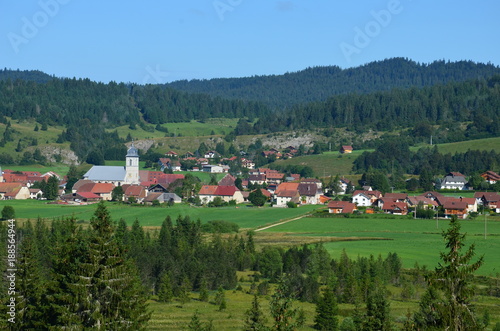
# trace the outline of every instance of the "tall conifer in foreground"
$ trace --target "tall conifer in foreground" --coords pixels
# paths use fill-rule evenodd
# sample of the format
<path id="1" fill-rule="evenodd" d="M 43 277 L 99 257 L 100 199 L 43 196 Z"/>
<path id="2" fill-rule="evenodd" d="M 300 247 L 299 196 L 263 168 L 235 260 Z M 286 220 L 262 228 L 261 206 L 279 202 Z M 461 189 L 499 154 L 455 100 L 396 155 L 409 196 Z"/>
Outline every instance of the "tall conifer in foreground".
<path id="1" fill-rule="evenodd" d="M 85 235 L 73 226 L 73 233 L 61 246 L 58 250 L 54 265 L 54 281 L 47 297 L 50 309 L 47 315 L 49 319 L 48 324 L 57 327 L 94 329 L 99 330 L 143 330 L 150 317 L 145 303 L 146 298 L 142 293 L 142 288 L 135 268 L 129 260 L 125 258 L 125 253 L 114 237 L 113 226 L 110 216 L 103 202 L 100 202 L 91 220 L 91 230 Z"/>
<path id="2" fill-rule="evenodd" d="M 471 281 L 473 274 L 483 263 L 483 257 L 481 257 L 475 262 L 471 262 L 474 255 L 475 244 L 472 244 L 463 254 L 461 251 L 464 245 L 465 238 L 465 234 L 460 233 L 461 226 L 457 218 L 452 216 L 448 229 L 442 234 L 446 241 L 446 245 L 447 251 L 440 254 L 442 262 L 436 269 L 433 275 L 429 278 L 429 285 L 433 287 L 442 293 L 443 299 L 436 304 L 440 317 L 447 329 L 452 330 L 472 330 L 481 329 L 481 324 L 474 311 L 474 307 L 471 303 L 471 299 L 474 295 L 474 291 L 471 285 Z"/>

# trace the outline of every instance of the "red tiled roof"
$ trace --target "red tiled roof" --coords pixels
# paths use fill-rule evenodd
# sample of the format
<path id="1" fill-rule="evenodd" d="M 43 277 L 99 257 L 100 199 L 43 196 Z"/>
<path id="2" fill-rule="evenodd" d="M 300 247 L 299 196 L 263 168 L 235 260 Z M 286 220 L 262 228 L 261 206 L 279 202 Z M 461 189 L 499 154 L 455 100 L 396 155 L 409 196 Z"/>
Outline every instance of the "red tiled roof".
<path id="1" fill-rule="evenodd" d="M 330 201 L 328 204 L 328 208 L 331 209 L 341 209 L 341 212 L 344 213 L 351 213 L 356 209 L 356 205 L 353 203 L 346 201 Z"/>
<path id="2" fill-rule="evenodd" d="M 235 192 L 238 191 L 239 191 L 236 186 L 231 186 L 219 185 L 216 190 L 215 193 L 215 195 L 222 196 L 234 196 Z"/>
<path id="3" fill-rule="evenodd" d="M 443 203 L 443 208 L 445 209 L 449 209 L 462 210 L 467 209 L 468 205 L 467 203 L 457 198 L 447 198 Z"/>
<path id="4" fill-rule="evenodd" d="M 217 185 L 203 185 L 200 190 L 199 193 L 199 195 L 214 195 L 217 189 Z"/>
<path id="5" fill-rule="evenodd" d="M 79 196 L 87 199 L 99 199 L 100 197 L 100 196 L 91 192 L 81 192 L 77 193 Z"/>
<path id="6" fill-rule="evenodd" d="M 294 191 L 298 193 L 298 191 L 299 183 L 282 183 L 277 187 L 276 192 L 277 196 L 278 195 L 283 191 Z"/>
<path id="7" fill-rule="evenodd" d="M 93 193 L 99 194 L 106 193 L 112 193 L 110 192 L 114 189 L 115 185 L 111 183 L 95 183 L 94 186 L 91 191 Z"/>

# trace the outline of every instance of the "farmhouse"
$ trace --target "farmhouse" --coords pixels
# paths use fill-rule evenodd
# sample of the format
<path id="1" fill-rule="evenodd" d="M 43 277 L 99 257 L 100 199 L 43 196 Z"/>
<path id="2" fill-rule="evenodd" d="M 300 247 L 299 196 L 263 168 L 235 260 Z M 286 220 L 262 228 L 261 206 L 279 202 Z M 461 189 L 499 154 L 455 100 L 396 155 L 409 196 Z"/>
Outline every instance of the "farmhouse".
<path id="1" fill-rule="evenodd" d="M 485 173 L 481 174 L 481 177 L 490 184 L 494 184 L 499 181 L 500 181 L 500 175 L 495 172 L 491 171 L 486 171 Z"/>
<path id="2" fill-rule="evenodd" d="M 221 166 L 217 165 L 213 165 L 205 164 L 204 166 L 203 164 L 202 170 L 203 172 L 216 173 L 223 173 L 223 169 Z"/>
<path id="3" fill-rule="evenodd" d="M 0 199 L 2 200 L 19 199 L 29 199 L 30 197 L 30 193 L 29 188 L 25 186 L 24 187 L 22 183 L 0 183 Z"/>
<path id="4" fill-rule="evenodd" d="M 329 213 L 333 213 L 337 214 L 342 213 L 352 213 L 357 209 L 355 204 L 347 201 L 330 201 L 328 204 Z"/>
<path id="5" fill-rule="evenodd" d="M 468 206 L 467 202 L 460 200 L 462 199 L 454 198 L 448 198 L 443 201 L 442 205 L 444 209 L 444 213 L 446 217 L 457 216 L 457 218 L 462 219 L 466 218 L 468 214 Z"/>
<path id="6" fill-rule="evenodd" d="M 293 202 L 299 205 L 300 201 L 300 196 L 298 188 L 300 183 L 281 183 L 277 188 L 274 195 L 275 199 L 275 203 L 272 207 L 286 207 L 288 202 Z"/>
<path id="7" fill-rule="evenodd" d="M 464 175 L 458 172 L 450 172 L 438 183 L 437 184 L 437 188 L 440 189 L 444 189 L 463 190 L 467 183 L 467 182 Z"/>

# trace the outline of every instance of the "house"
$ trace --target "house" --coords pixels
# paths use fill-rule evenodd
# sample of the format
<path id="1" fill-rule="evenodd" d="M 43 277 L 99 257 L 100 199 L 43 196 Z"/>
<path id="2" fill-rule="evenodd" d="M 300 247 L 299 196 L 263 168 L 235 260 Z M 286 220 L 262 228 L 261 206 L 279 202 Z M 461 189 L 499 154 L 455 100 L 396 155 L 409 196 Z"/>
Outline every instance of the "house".
<path id="1" fill-rule="evenodd" d="M 43 193 L 41 189 L 33 189 L 31 188 L 29 189 L 30 199 L 41 199 L 43 195 Z"/>
<path id="2" fill-rule="evenodd" d="M 433 191 L 429 191 L 425 192 L 418 196 L 423 197 L 430 199 L 434 201 L 438 201 L 439 199 L 444 197 L 441 193 Z"/>
<path id="3" fill-rule="evenodd" d="M 220 181 L 219 179 L 218 185 L 229 186 L 234 186 L 236 178 L 233 176 L 229 174 L 226 174 Z"/>
<path id="4" fill-rule="evenodd" d="M 340 149 L 340 153 L 345 154 L 352 153 L 353 151 L 353 147 L 349 145 L 342 145 Z"/>
<path id="5" fill-rule="evenodd" d="M 266 176 L 263 174 L 260 174 L 256 175 L 249 175 L 248 179 L 249 183 L 254 184 L 262 185 L 264 184 L 266 180 Z"/>
<path id="6" fill-rule="evenodd" d="M 144 198 L 143 203 L 147 204 L 151 204 L 156 200 L 160 202 L 161 203 L 180 203 L 183 201 L 182 200 L 177 194 L 173 193 L 167 193 L 155 192 L 157 193 L 152 193 L 148 194 L 148 196 Z"/>
<path id="7" fill-rule="evenodd" d="M 437 184 L 437 189 L 463 190 L 467 183 L 465 176 L 458 172 L 450 172 L 441 180 Z"/>
<path id="8" fill-rule="evenodd" d="M 460 200 L 462 199 L 456 198 L 448 198 L 444 200 L 442 205 L 444 210 L 444 214 L 446 217 L 457 216 L 457 218 L 461 219 L 465 219 L 467 217 L 468 213 L 468 206 L 467 202 Z"/>
<path id="9" fill-rule="evenodd" d="M 155 184 L 149 187 L 148 192 L 149 192 L 148 196 L 151 193 L 168 193 L 168 185 L 164 184 L 157 183 L 159 184 Z"/>
<path id="10" fill-rule="evenodd" d="M 321 180 L 314 178 L 304 178 L 300 180 L 300 183 L 309 184 L 313 184 L 317 185 L 318 189 L 320 189 L 322 188 L 322 184 Z"/>
<path id="11" fill-rule="evenodd" d="M 415 208 L 420 205 L 425 209 L 435 209 L 439 206 L 435 199 L 434 201 L 433 199 L 422 196 L 409 196 L 407 200 L 407 203 L 410 208 Z"/>
<path id="12" fill-rule="evenodd" d="M 291 201 L 297 204 L 300 204 L 300 194 L 298 190 L 299 183 L 282 183 L 277 186 L 274 196 L 275 203 L 272 207 L 287 207 L 287 203 Z"/>
<path id="13" fill-rule="evenodd" d="M 215 193 L 217 189 L 217 185 L 203 185 L 200 189 L 199 193 L 198 194 L 200 199 L 203 204 L 208 204 L 206 203 L 212 202 L 215 197 Z"/>
<path id="14" fill-rule="evenodd" d="M 384 196 L 384 198 L 392 199 L 393 201 L 398 202 L 406 202 L 408 198 L 408 194 L 406 193 L 386 193 Z"/>
<path id="15" fill-rule="evenodd" d="M 328 203 L 328 207 L 329 213 L 333 213 L 337 214 L 342 213 L 349 213 L 349 214 L 353 213 L 357 209 L 355 204 L 347 201 L 331 201 Z"/>
<path id="16" fill-rule="evenodd" d="M 115 187 L 115 185 L 111 183 L 96 183 L 90 182 L 92 183 L 87 183 L 78 186 L 75 193 L 79 193 L 79 194 L 87 192 L 88 193 L 92 193 L 100 197 L 104 200 L 108 200 L 108 201 L 112 199 L 112 192 Z"/>
<path id="17" fill-rule="evenodd" d="M 270 172 L 266 174 L 265 175 L 266 181 L 269 185 L 271 183 L 274 184 L 280 184 L 285 176 L 285 174 L 277 172 Z"/>
<path id="18" fill-rule="evenodd" d="M 243 196 L 240 190 L 235 186 L 230 186 L 218 185 L 215 191 L 214 195 L 217 197 L 221 197 L 223 201 L 228 202 L 232 200 L 235 200 L 237 204 L 238 203 L 242 203 L 244 200 Z"/>
<path id="19" fill-rule="evenodd" d="M 217 165 L 213 165 L 205 164 L 207 165 L 203 165 L 202 170 L 203 172 L 216 173 L 223 173 L 223 169 L 221 166 Z"/>
<path id="20" fill-rule="evenodd" d="M 352 202 L 357 204 L 357 206 L 369 206 L 373 205 L 376 201 L 382 197 L 382 193 L 380 191 L 374 190 L 375 191 L 369 190 L 355 190 L 352 197 Z"/>
<path id="21" fill-rule="evenodd" d="M 87 203 L 91 203 L 100 201 L 103 199 L 100 196 L 91 192 L 81 192 L 79 193 L 72 193 L 66 194 L 61 196 L 61 199 L 65 201 L 72 201 L 80 203 L 82 202 Z"/>
<path id="22" fill-rule="evenodd" d="M 255 163 L 253 161 L 246 159 L 242 159 L 241 162 L 242 167 L 244 167 L 248 169 L 254 169 L 255 167 Z"/>
<path id="23" fill-rule="evenodd" d="M 147 195 L 147 191 L 143 186 L 137 185 L 124 184 L 122 187 L 124 192 L 123 199 L 125 201 L 129 201 L 130 198 L 134 198 L 137 203 L 142 203 L 145 198 Z"/>
<path id="24" fill-rule="evenodd" d="M 306 183 L 300 182 L 297 188 L 297 189 L 301 198 L 301 202 L 307 204 L 319 204 L 319 198 L 322 193 L 323 193 L 316 183 Z"/>
<path id="25" fill-rule="evenodd" d="M 165 170 L 165 169 L 173 171 L 179 171 L 181 170 L 181 166 L 180 162 L 176 160 L 172 160 L 169 158 L 160 158 L 158 162 L 159 167 L 160 165 L 160 169 L 163 173 Z"/>
<path id="26" fill-rule="evenodd" d="M 29 199 L 30 197 L 30 193 L 29 188 L 21 183 L 16 182 L 12 183 L 3 182 L 5 183 L 0 183 L 0 199 L 3 200 L 10 200 L 14 199 L 19 200 Z"/>
<path id="27" fill-rule="evenodd" d="M 496 212 L 500 212 L 500 196 L 498 193 L 494 192 L 484 192 L 482 196 L 482 204 L 491 210 L 495 211 Z"/>
<path id="28" fill-rule="evenodd" d="M 165 152 L 165 156 L 170 157 L 175 157 L 177 158 L 179 156 L 178 153 L 177 153 L 173 151 L 170 151 L 166 153 Z"/>
<path id="29" fill-rule="evenodd" d="M 352 197 L 352 203 L 356 204 L 358 206 L 371 206 L 372 204 L 371 198 L 368 194 L 364 193 L 368 191 L 358 191 L 357 193 L 355 192 Z"/>
<path id="30" fill-rule="evenodd" d="M 499 181 L 500 181 L 500 175 L 495 172 L 491 171 L 487 171 L 480 175 L 486 181 L 490 184 L 494 184 Z"/>
<path id="31" fill-rule="evenodd" d="M 205 158 L 207 159 L 211 159 L 216 157 L 217 156 L 217 152 L 213 151 L 207 151 L 204 155 Z"/>
<path id="32" fill-rule="evenodd" d="M 408 207 L 406 202 L 388 202 L 390 203 L 385 203 L 381 209 L 386 213 L 397 215 L 407 215 L 408 211 Z"/>

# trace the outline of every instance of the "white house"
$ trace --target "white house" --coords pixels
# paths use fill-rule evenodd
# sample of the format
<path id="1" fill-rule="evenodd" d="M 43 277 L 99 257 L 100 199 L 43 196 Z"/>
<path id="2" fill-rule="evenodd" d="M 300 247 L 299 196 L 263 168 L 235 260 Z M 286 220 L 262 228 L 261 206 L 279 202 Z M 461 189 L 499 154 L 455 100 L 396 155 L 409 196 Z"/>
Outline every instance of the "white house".
<path id="1" fill-rule="evenodd" d="M 358 206 L 371 206 L 371 198 L 367 195 L 361 192 L 360 192 L 352 196 L 352 203 L 356 204 Z"/>

